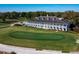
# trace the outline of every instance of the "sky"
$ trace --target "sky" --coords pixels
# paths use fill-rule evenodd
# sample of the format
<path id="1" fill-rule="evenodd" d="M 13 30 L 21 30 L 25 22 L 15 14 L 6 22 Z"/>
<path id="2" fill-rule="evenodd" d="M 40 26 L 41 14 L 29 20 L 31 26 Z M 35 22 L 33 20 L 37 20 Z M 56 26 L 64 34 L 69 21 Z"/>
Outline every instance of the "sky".
<path id="1" fill-rule="evenodd" d="M 29 11 L 33 12 L 37 11 L 41 11 L 54 12 L 62 12 L 72 10 L 78 12 L 79 12 L 79 4 L 0 4 L 0 12 L 10 12 L 14 11 L 21 12 L 31 12 Z"/>

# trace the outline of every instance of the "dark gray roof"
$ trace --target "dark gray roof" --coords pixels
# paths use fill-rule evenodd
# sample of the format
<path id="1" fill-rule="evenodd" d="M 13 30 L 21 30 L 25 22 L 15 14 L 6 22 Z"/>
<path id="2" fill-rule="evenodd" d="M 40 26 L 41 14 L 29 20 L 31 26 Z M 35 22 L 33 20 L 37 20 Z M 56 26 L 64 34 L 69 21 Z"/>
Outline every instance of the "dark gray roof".
<path id="1" fill-rule="evenodd" d="M 42 22 L 55 23 L 68 23 L 68 21 L 63 18 L 59 18 L 55 16 L 47 16 L 49 17 L 45 16 L 40 16 L 35 18 L 35 22 Z M 48 19 L 47 20 L 47 18 L 48 18 Z"/>
<path id="2" fill-rule="evenodd" d="M 59 18 L 55 16 L 42 16 L 38 16 L 40 17 L 35 17 L 35 20 L 31 21 L 28 22 L 38 23 L 42 23 L 43 25 L 43 23 L 50 24 L 69 24 L 69 22 L 63 18 Z M 47 18 L 47 17 L 48 17 L 48 21 Z M 46 18 L 44 19 L 41 18 Z"/>

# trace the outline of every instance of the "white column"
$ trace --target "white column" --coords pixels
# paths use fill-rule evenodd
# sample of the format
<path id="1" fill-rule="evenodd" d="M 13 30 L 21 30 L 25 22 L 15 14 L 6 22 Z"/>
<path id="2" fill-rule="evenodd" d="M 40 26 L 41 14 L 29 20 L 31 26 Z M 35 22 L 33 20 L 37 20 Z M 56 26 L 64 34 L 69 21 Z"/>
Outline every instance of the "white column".
<path id="1" fill-rule="evenodd" d="M 62 25 L 62 31 L 64 31 L 64 27 Z"/>
<path id="2" fill-rule="evenodd" d="M 55 25 L 55 29 L 57 30 L 57 25 Z"/>

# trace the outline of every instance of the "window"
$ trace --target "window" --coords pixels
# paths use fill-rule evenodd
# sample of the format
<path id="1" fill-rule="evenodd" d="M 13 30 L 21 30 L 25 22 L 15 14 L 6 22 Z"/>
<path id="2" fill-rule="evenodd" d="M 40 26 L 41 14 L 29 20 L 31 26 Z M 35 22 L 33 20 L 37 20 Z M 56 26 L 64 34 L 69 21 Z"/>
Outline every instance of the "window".
<path id="1" fill-rule="evenodd" d="M 43 27 L 42 25 L 41 27 Z"/>
<path id="2" fill-rule="evenodd" d="M 42 19 L 45 20 L 45 18 Z"/>
<path id="3" fill-rule="evenodd" d="M 62 30 L 62 28 L 59 29 Z"/>
<path id="4" fill-rule="evenodd" d="M 66 24 L 63 25 L 66 26 Z"/>
<path id="5" fill-rule="evenodd" d="M 50 17 L 49 20 L 52 20 Z"/>
<path id="6" fill-rule="evenodd" d="M 39 26 L 39 25 L 38 24 L 38 26 Z"/>
<path id="7" fill-rule="evenodd" d="M 39 19 L 40 20 L 41 20 L 40 16 Z"/>
<path id="8" fill-rule="evenodd" d="M 49 29 L 49 26 L 48 27 Z"/>
<path id="9" fill-rule="evenodd" d="M 51 28 L 52 30 L 52 25 Z"/>
<path id="10" fill-rule="evenodd" d="M 55 27 L 54 28 L 55 30 Z"/>
<path id="11" fill-rule="evenodd" d="M 37 26 L 37 25 L 36 24 L 36 26 Z"/>
<path id="12" fill-rule="evenodd" d="M 58 26 L 57 29 L 58 30 L 59 30 Z"/>
<path id="13" fill-rule="evenodd" d="M 56 18 L 53 19 L 56 20 Z"/>
<path id="14" fill-rule="evenodd" d="M 64 30 L 65 31 L 66 31 L 65 27 Z"/>

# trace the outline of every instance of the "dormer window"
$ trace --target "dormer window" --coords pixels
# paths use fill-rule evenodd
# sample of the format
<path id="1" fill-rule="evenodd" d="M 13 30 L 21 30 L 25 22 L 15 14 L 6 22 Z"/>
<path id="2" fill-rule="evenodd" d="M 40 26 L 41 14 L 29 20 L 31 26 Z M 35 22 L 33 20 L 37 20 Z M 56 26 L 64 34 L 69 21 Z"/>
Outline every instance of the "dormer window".
<path id="1" fill-rule="evenodd" d="M 45 20 L 45 17 L 42 18 Z"/>
<path id="2" fill-rule="evenodd" d="M 56 25 L 55 23 L 54 25 Z"/>
<path id="3" fill-rule="evenodd" d="M 66 26 L 66 24 L 63 25 Z"/>

